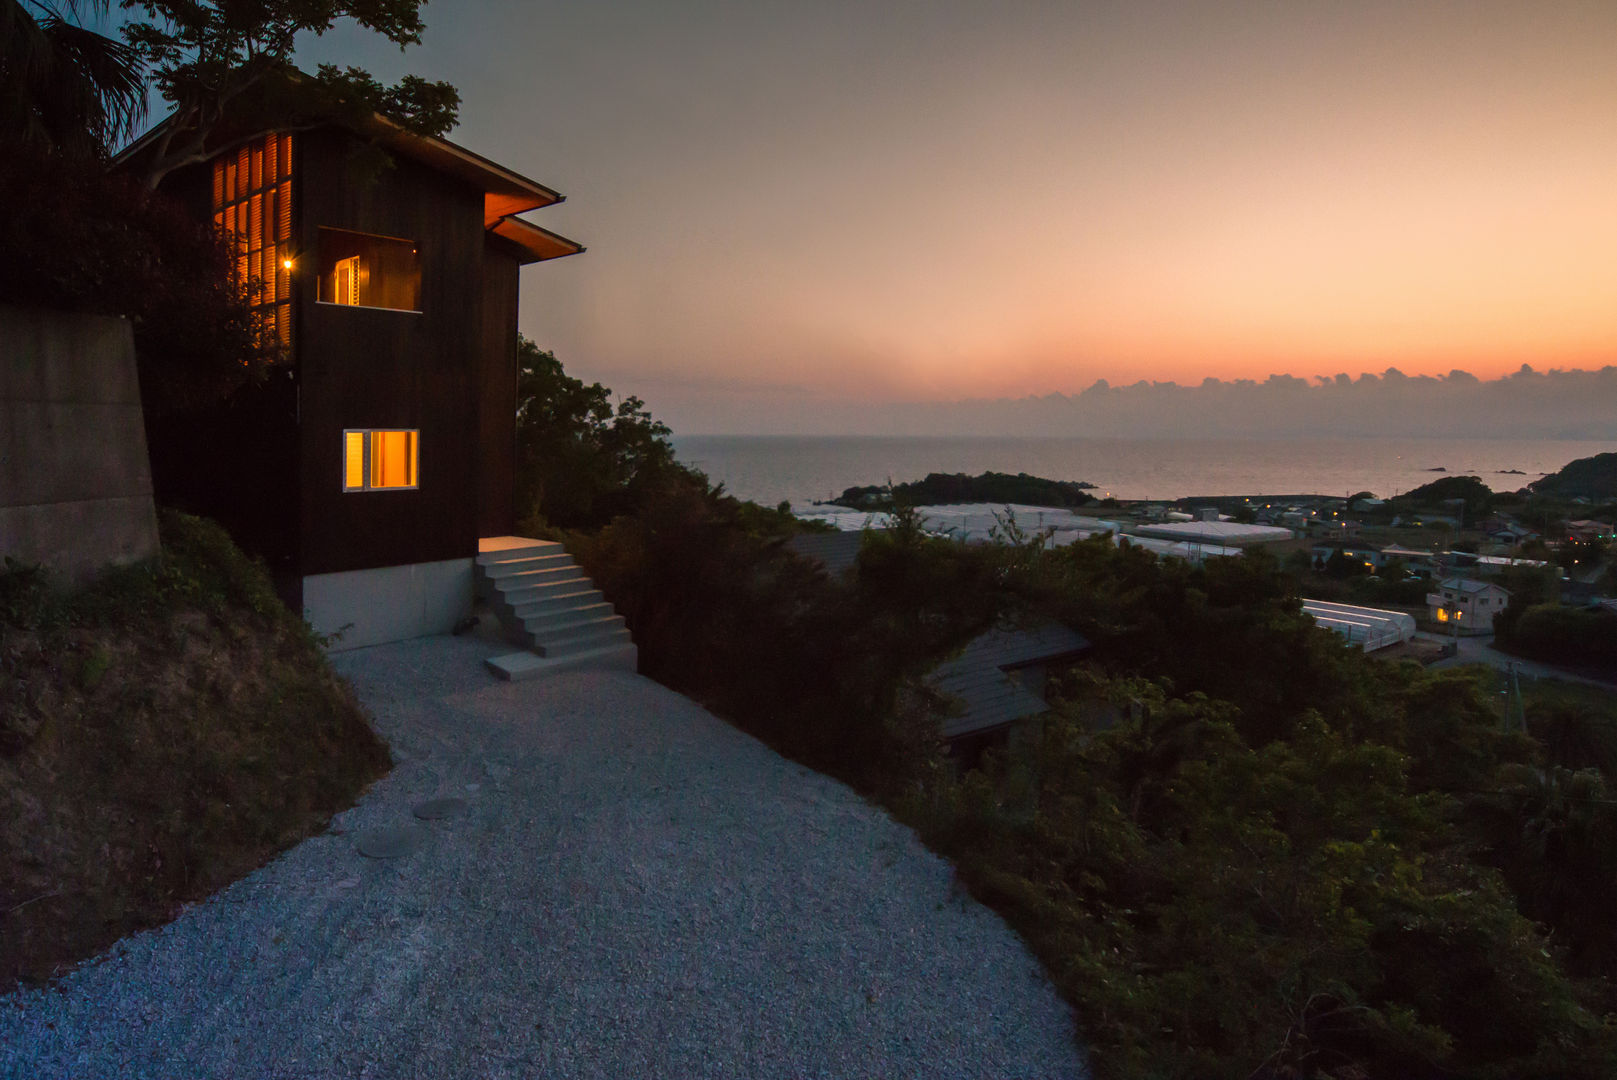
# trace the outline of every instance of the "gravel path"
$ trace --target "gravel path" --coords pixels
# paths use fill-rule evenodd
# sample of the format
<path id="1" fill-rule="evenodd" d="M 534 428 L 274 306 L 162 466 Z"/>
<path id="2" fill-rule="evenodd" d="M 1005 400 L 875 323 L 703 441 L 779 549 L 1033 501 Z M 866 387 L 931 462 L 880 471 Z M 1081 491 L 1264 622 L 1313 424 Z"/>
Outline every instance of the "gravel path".
<path id="1" fill-rule="evenodd" d="M 844 786 L 792 764 L 675 693 L 632 674 L 579 672 L 521 684 L 496 683 L 480 668 L 487 642 L 436 638 L 345 653 L 334 660 L 370 707 L 399 760 L 395 770 L 331 828 L 156 931 L 131 937 L 49 989 L 0 997 L 0 1077 L 294 1078 L 703 1077 L 1084 1077 L 1071 1016 L 1022 944 L 994 914 L 954 890 L 948 866 Z M 417 850 L 391 860 L 361 857 L 355 844 L 398 826 L 419 830 Z M 464 799 L 462 813 L 429 822 L 411 816 L 425 799 Z"/>

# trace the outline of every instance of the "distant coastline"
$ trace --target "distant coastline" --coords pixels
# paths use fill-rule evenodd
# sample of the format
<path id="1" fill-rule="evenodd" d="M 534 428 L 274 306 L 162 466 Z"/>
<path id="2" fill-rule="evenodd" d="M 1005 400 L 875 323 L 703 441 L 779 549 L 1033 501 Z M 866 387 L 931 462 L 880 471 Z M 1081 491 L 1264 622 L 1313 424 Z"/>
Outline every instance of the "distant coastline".
<path id="1" fill-rule="evenodd" d="M 989 436 L 780 436 L 710 435 L 674 437 L 677 455 L 738 496 L 772 506 L 784 500 L 801 505 L 838 496 L 845 488 L 921 479 L 929 473 L 1024 472 L 1049 479 L 1093 484 L 1095 497 L 1169 500 L 1194 496 L 1311 494 L 1336 496 L 1367 489 L 1385 498 L 1416 487 L 1444 474 L 1478 475 L 1495 490 L 1514 490 L 1577 459 L 1617 449 L 1617 440 L 1400 438 L 1012 438 Z"/>

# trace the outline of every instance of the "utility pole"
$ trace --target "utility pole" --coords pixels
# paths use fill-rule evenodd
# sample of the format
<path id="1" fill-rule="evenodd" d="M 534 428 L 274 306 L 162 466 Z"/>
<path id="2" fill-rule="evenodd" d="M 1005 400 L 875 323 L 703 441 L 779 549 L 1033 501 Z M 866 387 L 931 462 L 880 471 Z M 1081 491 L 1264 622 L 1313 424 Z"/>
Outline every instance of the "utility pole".
<path id="1" fill-rule="evenodd" d="M 1515 661 L 1511 661 L 1508 666 L 1509 694 L 1504 721 L 1504 729 L 1508 732 L 1514 729 L 1525 733 L 1527 729 L 1525 718 L 1525 708 L 1519 684 L 1519 664 Z"/>

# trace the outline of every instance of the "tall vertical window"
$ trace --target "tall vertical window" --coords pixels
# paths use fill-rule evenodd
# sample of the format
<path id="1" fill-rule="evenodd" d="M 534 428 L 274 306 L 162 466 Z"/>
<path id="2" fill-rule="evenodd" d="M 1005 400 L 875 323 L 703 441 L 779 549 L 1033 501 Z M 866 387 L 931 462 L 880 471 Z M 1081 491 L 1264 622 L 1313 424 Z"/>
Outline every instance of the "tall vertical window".
<path id="1" fill-rule="evenodd" d="M 212 198 L 215 224 L 234 238 L 236 249 L 236 278 L 252 287 L 252 306 L 264 318 L 267 331 L 285 348 L 291 347 L 292 175 L 293 139 L 291 133 L 278 133 L 250 141 L 231 153 L 219 156 L 213 161 Z"/>
<path id="2" fill-rule="evenodd" d="M 343 491 L 358 491 L 392 489 L 409 489 L 418 487 L 418 451 L 419 433 L 415 430 L 344 430 Z"/>

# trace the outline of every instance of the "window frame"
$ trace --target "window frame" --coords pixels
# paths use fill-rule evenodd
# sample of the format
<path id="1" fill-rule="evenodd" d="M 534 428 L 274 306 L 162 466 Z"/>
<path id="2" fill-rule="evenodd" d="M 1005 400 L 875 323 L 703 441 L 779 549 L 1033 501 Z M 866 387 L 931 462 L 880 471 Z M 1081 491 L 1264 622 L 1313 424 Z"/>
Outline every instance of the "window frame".
<path id="1" fill-rule="evenodd" d="M 343 303 L 333 300 L 320 299 L 324 277 L 319 235 L 326 232 L 341 233 L 397 244 L 410 244 L 416 259 L 416 299 L 419 306 L 423 301 L 423 271 L 419 240 L 339 226 L 318 225 L 316 229 L 316 249 L 314 254 L 316 282 L 314 303 L 319 306 L 348 309 L 357 309 L 419 315 L 424 313 L 422 307 L 404 308 L 357 303 Z M 403 430 L 399 429 L 375 429 L 380 430 Z"/>
<path id="2" fill-rule="evenodd" d="M 340 465 L 342 493 L 398 492 L 415 491 L 420 489 L 419 463 L 420 428 L 343 428 L 342 433 L 342 451 Z M 415 483 L 408 485 L 373 486 L 370 482 L 372 470 L 372 441 L 369 436 L 381 433 L 408 433 L 414 436 L 412 471 L 414 475 Z M 353 487 L 348 485 L 348 469 L 347 449 L 348 437 L 353 434 L 366 436 L 362 441 L 363 446 L 361 467 L 363 482 L 361 486 Z"/>

